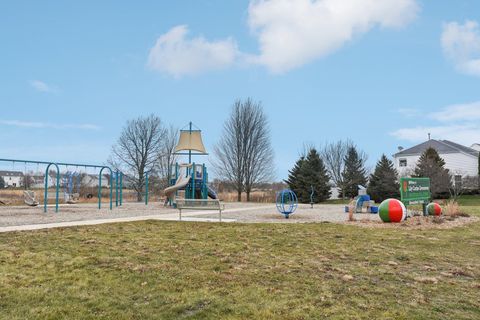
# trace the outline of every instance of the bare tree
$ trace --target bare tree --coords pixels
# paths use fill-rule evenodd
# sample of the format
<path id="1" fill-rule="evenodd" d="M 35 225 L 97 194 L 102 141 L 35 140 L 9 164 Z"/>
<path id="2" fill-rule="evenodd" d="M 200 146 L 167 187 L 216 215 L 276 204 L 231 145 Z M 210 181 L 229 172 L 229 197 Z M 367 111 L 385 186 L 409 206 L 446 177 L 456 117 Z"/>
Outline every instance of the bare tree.
<path id="1" fill-rule="evenodd" d="M 243 141 L 245 145 L 244 166 L 244 185 L 247 201 L 250 201 L 250 196 L 253 186 L 258 183 L 270 180 L 273 176 L 273 157 L 274 153 L 270 141 L 270 134 L 268 120 L 259 102 L 255 104 L 251 99 L 247 99 L 243 104 L 243 108 L 242 112 L 244 115 L 243 128 L 244 126 L 244 136 Z"/>
<path id="2" fill-rule="evenodd" d="M 159 117 L 152 114 L 146 117 L 140 117 L 136 119 L 127 121 L 117 142 L 112 148 L 112 153 L 109 162 L 113 167 L 123 172 L 132 182 L 134 190 L 137 192 L 137 200 L 142 202 L 145 184 L 145 173 L 154 170 L 162 145 L 162 140 L 165 136 L 165 130 Z"/>
<path id="3" fill-rule="evenodd" d="M 244 190 L 247 195 L 247 201 L 250 201 L 250 196 L 252 189 L 255 184 L 269 180 L 272 176 L 273 164 L 273 151 L 270 142 L 270 136 L 267 118 L 260 104 L 254 102 L 249 98 L 243 102 L 239 99 L 234 103 L 230 116 L 224 124 L 224 128 L 222 138 L 214 148 L 214 153 L 216 157 L 213 163 L 214 168 L 218 176 L 234 184 L 237 192 L 237 200 L 241 202 L 241 195 Z"/>
<path id="4" fill-rule="evenodd" d="M 25 172 L 25 173 L 22 177 L 20 183 L 20 185 L 24 187 L 25 191 L 26 190 L 30 189 L 32 185 L 33 185 L 35 181 L 34 182 L 33 174 L 29 172 Z"/>
<path id="5" fill-rule="evenodd" d="M 172 173 L 172 169 L 176 162 L 178 158 L 174 153 L 179 137 L 179 129 L 171 125 L 166 129 L 165 134 L 160 151 L 158 155 L 158 172 L 160 180 L 160 188 L 164 189 L 169 186 Z"/>
<path id="6" fill-rule="evenodd" d="M 344 170 L 346 156 L 349 149 L 353 146 L 353 142 L 349 140 L 344 141 L 340 140 L 335 142 L 326 143 L 322 149 L 320 153 L 325 165 L 334 184 L 338 188 L 345 191 L 345 186 L 343 174 Z M 342 194 L 342 197 L 345 198 L 345 194 Z"/>

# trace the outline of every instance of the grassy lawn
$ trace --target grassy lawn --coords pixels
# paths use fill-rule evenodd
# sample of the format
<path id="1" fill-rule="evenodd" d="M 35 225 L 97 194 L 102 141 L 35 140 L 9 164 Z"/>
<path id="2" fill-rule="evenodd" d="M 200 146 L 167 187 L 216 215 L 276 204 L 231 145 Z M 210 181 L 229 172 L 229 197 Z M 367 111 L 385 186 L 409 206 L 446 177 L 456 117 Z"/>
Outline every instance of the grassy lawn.
<path id="1" fill-rule="evenodd" d="M 107 319 L 299 319 L 328 317 L 334 319 L 362 318 L 367 319 L 387 318 L 394 319 L 480 319 L 480 223 L 448 230 L 365 229 L 360 227 L 332 224 L 218 224 L 162 222 L 139 222 L 41 231 L 0 234 L 0 317 L 6 319 L 44 318 Z M 470 207 L 466 211 L 477 214 L 480 208 Z"/>
<path id="2" fill-rule="evenodd" d="M 460 205 L 465 206 L 480 206 L 480 195 L 464 195 L 460 197 L 458 201 Z"/>

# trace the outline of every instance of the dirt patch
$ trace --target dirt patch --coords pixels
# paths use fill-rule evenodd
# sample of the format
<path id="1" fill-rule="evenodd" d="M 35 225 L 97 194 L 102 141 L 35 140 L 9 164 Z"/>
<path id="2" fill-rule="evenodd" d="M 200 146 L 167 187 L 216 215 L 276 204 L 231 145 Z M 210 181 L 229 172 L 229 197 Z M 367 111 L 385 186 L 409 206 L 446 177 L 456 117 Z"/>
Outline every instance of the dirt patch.
<path id="1" fill-rule="evenodd" d="M 344 223 L 349 225 L 353 225 L 370 228 L 385 228 L 408 229 L 448 229 L 463 226 L 471 223 L 480 221 L 479 217 L 467 216 L 460 216 L 456 217 L 444 216 L 439 217 L 429 216 L 415 216 L 408 219 L 400 223 L 384 223 L 380 221 L 370 220 L 361 220 L 353 222 L 345 221 Z"/>

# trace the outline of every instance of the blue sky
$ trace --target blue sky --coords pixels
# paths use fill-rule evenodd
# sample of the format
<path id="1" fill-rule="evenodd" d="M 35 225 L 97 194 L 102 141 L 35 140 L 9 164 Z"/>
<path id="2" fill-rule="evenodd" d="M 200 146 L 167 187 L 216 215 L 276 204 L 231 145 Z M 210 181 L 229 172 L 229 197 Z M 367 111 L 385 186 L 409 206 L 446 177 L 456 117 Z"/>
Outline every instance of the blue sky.
<path id="1" fill-rule="evenodd" d="M 393 154 L 400 145 L 406 147 L 426 139 L 428 131 L 436 139 L 449 139 L 467 145 L 480 141 L 480 3 L 475 0 L 389 0 L 379 1 L 335 0 L 191 1 L 126 2 L 110 1 L 13 1 L 0 3 L 0 157 L 104 163 L 126 120 L 155 112 L 166 122 L 181 127 L 192 121 L 204 131 L 204 140 L 208 150 L 218 141 L 224 121 L 235 99 L 249 97 L 262 102 L 270 121 L 278 179 L 285 178 L 288 169 L 293 165 L 304 142 L 318 145 L 339 139 L 351 139 L 369 155 L 369 165 L 373 165 L 382 153 Z"/>

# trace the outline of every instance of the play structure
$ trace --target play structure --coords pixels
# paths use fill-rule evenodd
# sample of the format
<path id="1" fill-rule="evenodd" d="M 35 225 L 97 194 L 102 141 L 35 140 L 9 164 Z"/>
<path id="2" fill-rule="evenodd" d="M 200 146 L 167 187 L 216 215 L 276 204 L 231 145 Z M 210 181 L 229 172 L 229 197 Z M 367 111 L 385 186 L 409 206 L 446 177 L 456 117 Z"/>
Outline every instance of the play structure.
<path id="1" fill-rule="evenodd" d="M 174 150 L 174 155 L 181 155 L 188 156 L 188 163 L 176 163 L 172 171 L 172 177 L 170 181 L 170 186 L 164 190 L 166 198 L 165 204 L 172 206 L 180 210 L 189 207 L 197 209 L 219 209 L 217 193 L 208 184 L 208 174 L 206 165 L 192 162 L 192 156 L 199 155 L 208 155 L 202 140 L 201 130 L 197 128 L 194 129 L 194 125 L 190 122 L 187 129 L 180 130 L 180 135 L 178 143 Z M 181 202 L 180 208 L 176 205 Z M 215 201 L 208 201 L 209 198 Z"/>
<path id="2" fill-rule="evenodd" d="M 377 212 L 378 214 L 378 206 L 375 205 L 375 203 L 367 193 L 367 189 L 364 186 L 358 185 L 358 195 L 354 199 L 355 206 L 354 211 L 356 213 L 363 213 L 363 212 L 376 214 Z M 349 212 L 350 210 L 349 206 L 345 206 L 345 212 Z"/>
<path id="3" fill-rule="evenodd" d="M 43 210 L 46 214 L 49 201 L 49 191 L 51 187 L 55 189 L 54 196 L 55 213 L 59 211 L 59 197 L 61 184 L 61 175 L 60 167 L 67 167 L 67 173 L 63 175 L 64 198 L 66 203 L 74 203 L 78 198 L 77 194 L 79 189 L 80 175 L 74 172 L 73 173 L 68 170 L 69 167 L 82 168 L 90 168 L 94 170 L 99 170 L 98 177 L 98 208 L 101 209 L 102 203 L 102 178 L 106 170 L 109 174 L 110 178 L 109 193 L 109 207 L 112 211 L 114 200 L 114 190 L 115 192 L 115 206 L 121 206 L 123 201 L 123 173 L 119 171 L 114 172 L 110 167 L 99 165 L 71 163 L 13 159 L 0 159 L 0 162 L 12 163 L 12 172 L 16 164 L 20 164 L 24 165 L 25 169 L 23 173 L 23 179 L 28 180 L 27 170 L 26 169 L 27 165 L 36 165 L 39 173 L 39 165 L 46 166 L 42 180 L 44 193 L 43 202 Z M 24 194 L 24 203 L 29 206 L 38 206 L 40 201 L 37 199 L 34 191 L 29 189 L 30 182 L 24 183 L 25 189 Z"/>
<path id="4" fill-rule="evenodd" d="M 394 199 L 387 199 L 380 204 L 379 209 L 379 216 L 383 222 L 392 222 L 397 223 L 402 221 L 406 219 L 407 213 L 406 207 L 400 200 Z"/>
<path id="5" fill-rule="evenodd" d="M 276 206 L 278 211 L 285 216 L 287 220 L 291 214 L 294 214 L 298 206 L 298 200 L 297 196 L 292 190 L 286 189 L 281 191 L 276 194 Z"/>
<path id="6" fill-rule="evenodd" d="M 364 208 L 365 208 L 366 212 L 369 213 L 378 213 L 378 208 L 379 207 L 375 206 L 375 201 L 371 200 L 371 196 L 367 194 L 367 189 L 363 186 L 359 185 L 358 188 L 358 195 L 355 200 L 356 200 L 356 204 L 355 211 L 357 213 L 362 213 Z"/>

